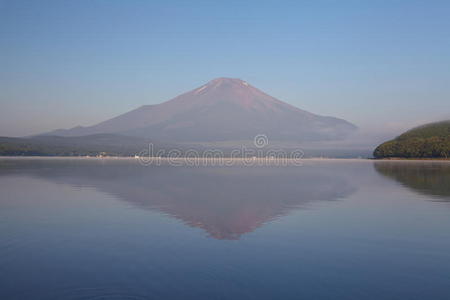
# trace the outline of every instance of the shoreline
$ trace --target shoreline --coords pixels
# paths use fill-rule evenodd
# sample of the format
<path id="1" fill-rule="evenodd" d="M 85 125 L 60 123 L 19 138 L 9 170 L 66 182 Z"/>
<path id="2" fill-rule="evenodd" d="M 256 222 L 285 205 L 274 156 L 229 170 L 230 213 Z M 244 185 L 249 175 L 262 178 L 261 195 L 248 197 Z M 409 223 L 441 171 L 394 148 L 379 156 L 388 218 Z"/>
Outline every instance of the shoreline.
<path id="1" fill-rule="evenodd" d="M 370 160 L 379 161 L 450 161 L 450 158 L 407 158 L 393 157 L 391 158 L 369 158 Z"/>
<path id="2" fill-rule="evenodd" d="M 27 159 L 33 158 L 40 159 L 93 159 L 133 159 L 137 160 L 141 158 L 150 159 L 199 159 L 197 160 L 206 159 L 224 159 L 243 160 L 245 159 L 250 160 L 254 157 L 203 157 L 191 157 L 187 156 L 179 157 L 143 157 L 121 156 L 111 156 L 97 157 L 93 156 L 89 157 L 83 156 L 0 156 L 0 159 L 5 158 L 14 159 L 18 159 L 22 158 Z M 352 158 L 325 157 L 308 157 L 306 158 L 298 158 L 304 160 L 374 160 L 371 158 L 361 158 L 356 157 Z M 269 159 L 276 160 L 295 160 L 295 158 L 257 157 L 254 159 L 264 160 L 262 159 L 269 160 Z"/>
<path id="3" fill-rule="evenodd" d="M 389 161 L 393 162 L 410 161 L 435 161 L 450 162 L 450 158 L 376 158 L 341 158 L 325 157 L 327 158 L 319 157 L 311 157 L 295 159 L 287 158 L 281 158 L 259 157 L 251 158 L 237 157 L 233 158 L 227 157 L 206 157 L 208 158 L 197 157 L 143 157 L 144 159 L 154 161 L 178 161 L 182 160 L 199 161 L 220 161 L 218 160 L 233 161 L 293 161 L 297 160 L 304 161 L 331 161 L 329 160 L 338 161 L 381 161 L 385 162 Z M 79 160 L 140 160 L 140 157 L 122 156 L 91 157 L 81 156 L 0 156 L 0 160 L 29 159 L 34 160 L 60 160 L 62 159 Z"/>

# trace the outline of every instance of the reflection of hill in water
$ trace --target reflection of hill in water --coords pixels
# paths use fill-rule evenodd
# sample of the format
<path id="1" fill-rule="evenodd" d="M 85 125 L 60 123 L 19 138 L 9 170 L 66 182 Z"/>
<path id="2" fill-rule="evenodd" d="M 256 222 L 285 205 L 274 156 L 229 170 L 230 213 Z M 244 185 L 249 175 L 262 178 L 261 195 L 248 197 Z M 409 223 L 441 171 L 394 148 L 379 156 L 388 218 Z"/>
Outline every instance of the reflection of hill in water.
<path id="1" fill-rule="evenodd" d="M 427 195 L 440 196 L 449 201 L 450 201 L 450 163 L 444 162 L 429 162 L 391 161 L 381 161 L 374 164 L 375 169 L 380 173 L 385 176 L 395 180 L 407 187 L 412 189 L 417 192 Z"/>
<path id="2" fill-rule="evenodd" d="M 104 163 L 97 161 L 53 161 L 41 162 L 35 161 L 13 170 L 21 175 L 30 175 L 76 186 L 90 186 L 142 208 L 160 211 L 181 220 L 190 226 L 202 228 L 211 236 L 218 239 L 238 239 L 241 235 L 252 231 L 267 222 L 281 216 L 288 214 L 291 210 L 304 207 L 308 202 L 335 200 L 349 195 L 355 190 L 337 168 L 333 169 L 316 166 L 288 167 L 199 167 L 144 167 L 129 161 L 108 161 Z"/>

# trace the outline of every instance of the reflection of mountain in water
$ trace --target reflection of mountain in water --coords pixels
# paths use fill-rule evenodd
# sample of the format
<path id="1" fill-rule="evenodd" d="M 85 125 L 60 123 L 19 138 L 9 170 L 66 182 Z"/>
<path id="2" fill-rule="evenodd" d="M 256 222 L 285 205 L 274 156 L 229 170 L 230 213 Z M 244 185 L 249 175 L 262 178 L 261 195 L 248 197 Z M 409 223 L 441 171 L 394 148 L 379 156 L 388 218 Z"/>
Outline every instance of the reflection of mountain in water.
<path id="1" fill-rule="evenodd" d="M 337 169 L 316 166 L 286 167 L 189 167 L 152 166 L 144 167 L 129 161 L 107 161 L 103 163 L 96 161 L 50 161 L 42 162 L 36 161 L 14 169 L 22 175 L 32 175 L 76 186 L 91 186 L 101 191 L 112 194 L 119 198 L 142 208 L 160 211 L 181 220 L 190 226 L 202 228 L 211 236 L 218 239 L 238 239 L 241 235 L 252 231 L 269 221 L 287 214 L 294 209 L 304 207 L 307 203 L 318 200 L 327 201 L 334 200 L 347 196 L 355 190 Z"/>
<path id="2" fill-rule="evenodd" d="M 398 161 L 381 161 L 374 164 L 375 169 L 380 173 L 392 179 L 394 179 L 403 185 L 425 195 L 441 196 L 450 201 L 450 164 L 445 162 L 420 162 Z"/>

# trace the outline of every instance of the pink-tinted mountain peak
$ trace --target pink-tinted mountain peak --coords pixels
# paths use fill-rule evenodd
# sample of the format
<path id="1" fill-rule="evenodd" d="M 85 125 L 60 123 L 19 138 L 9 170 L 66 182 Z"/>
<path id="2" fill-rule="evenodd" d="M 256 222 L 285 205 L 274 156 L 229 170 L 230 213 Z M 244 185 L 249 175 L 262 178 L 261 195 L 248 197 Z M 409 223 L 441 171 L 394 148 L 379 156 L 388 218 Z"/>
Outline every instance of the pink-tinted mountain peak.
<path id="1" fill-rule="evenodd" d="M 252 139 L 256 134 L 267 134 L 272 141 L 279 140 L 296 142 L 307 141 L 316 141 L 340 139 L 357 128 L 347 121 L 341 119 L 316 115 L 279 100 L 254 87 L 245 81 L 240 79 L 222 77 L 214 79 L 199 87 L 160 104 L 144 106 L 93 126 L 56 131 L 51 134 L 70 136 L 103 133 L 115 133 L 125 135 L 138 136 L 175 142 L 231 141 Z"/>

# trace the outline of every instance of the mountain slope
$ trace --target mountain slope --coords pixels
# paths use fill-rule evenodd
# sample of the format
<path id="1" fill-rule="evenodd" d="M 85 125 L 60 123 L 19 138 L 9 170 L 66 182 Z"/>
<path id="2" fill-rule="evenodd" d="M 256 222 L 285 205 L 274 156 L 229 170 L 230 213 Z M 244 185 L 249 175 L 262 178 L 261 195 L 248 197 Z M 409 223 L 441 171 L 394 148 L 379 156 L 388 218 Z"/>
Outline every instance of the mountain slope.
<path id="1" fill-rule="evenodd" d="M 77 127 L 67 130 L 57 130 L 50 133 L 51 135 L 70 136 L 76 136 L 103 133 L 111 133 L 134 136 L 155 138 L 161 140 L 184 142 L 249 140 L 258 134 L 266 134 L 271 140 L 288 141 L 316 141 L 341 139 L 356 129 L 354 125 L 344 120 L 332 117 L 319 116 L 300 109 L 272 97 L 239 79 L 218 78 L 200 87 L 161 104 L 144 106 L 93 126 L 85 127 Z"/>
<path id="2" fill-rule="evenodd" d="M 450 120 L 423 125 L 406 132 L 394 139 L 386 142 L 378 146 L 375 150 L 373 154 L 375 158 L 390 158 L 394 157 L 407 158 L 446 158 L 450 157 Z"/>

